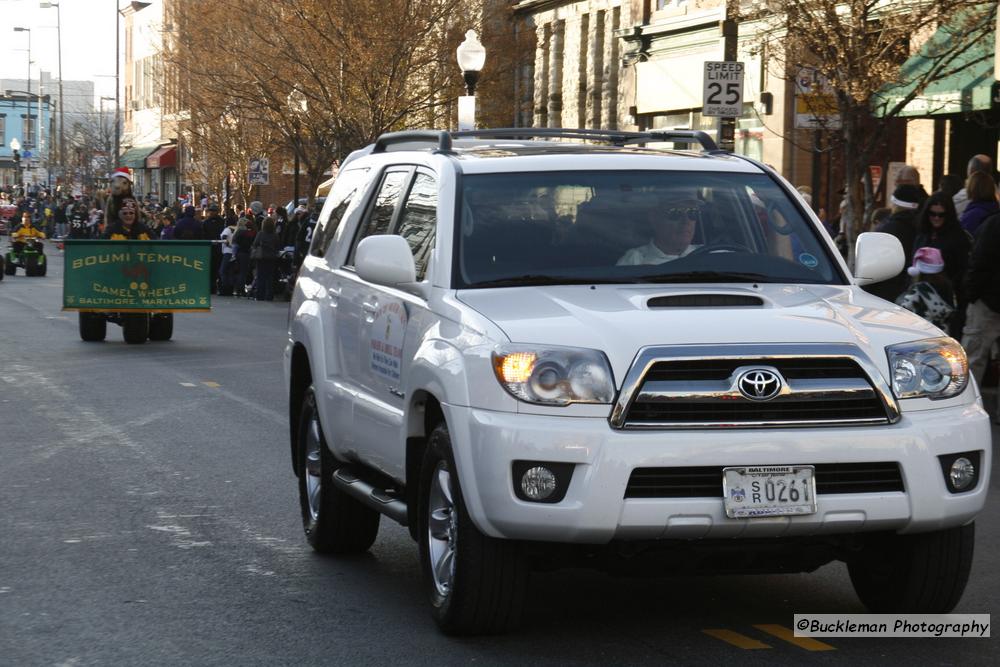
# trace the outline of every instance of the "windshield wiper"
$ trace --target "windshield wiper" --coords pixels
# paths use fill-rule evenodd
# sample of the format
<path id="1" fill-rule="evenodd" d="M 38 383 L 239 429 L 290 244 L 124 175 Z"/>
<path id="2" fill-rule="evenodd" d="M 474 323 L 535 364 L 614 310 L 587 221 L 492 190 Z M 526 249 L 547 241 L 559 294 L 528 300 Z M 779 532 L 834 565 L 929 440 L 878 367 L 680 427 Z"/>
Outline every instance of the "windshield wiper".
<path id="1" fill-rule="evenodd" d="M 542 285 L 573 285 L 622 284 L 635 282 L 631 280 L 583 278 L 578 277 L 556 276 L 539 274 L 524 275 L 477 282 L 470 284 L 469 287 L 474 288 L 521 286 Z"/>
<path id="2" fill-rule="evenodd" d="M 757 283 L 780 282 L 772 277 L 758 273 L 736 272 L 704 271 L 691 271 L 685 272 L 658 274 L 638 277 L 635 282 L 666 283 L 677 282 L 681 283 L 700 282 L 746 282 Z"/>

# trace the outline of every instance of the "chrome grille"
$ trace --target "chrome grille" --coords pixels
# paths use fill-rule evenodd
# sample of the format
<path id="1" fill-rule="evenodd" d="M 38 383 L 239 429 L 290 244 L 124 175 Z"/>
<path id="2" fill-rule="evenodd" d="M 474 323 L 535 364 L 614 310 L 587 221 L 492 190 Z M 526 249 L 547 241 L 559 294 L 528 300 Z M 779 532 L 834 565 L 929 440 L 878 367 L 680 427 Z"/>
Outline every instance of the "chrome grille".
<path id="1" fill-rule="evenodd" d="M 886 424 L 898 421 L 899 415 L 895 401 L 877 369 L 858 348 L 850 345 L 824 345 L 682 346 L 670 348 L 648 348 L 641 353 L 627 376 L 611 419 L 612 427 L 628 429 L 781 427 Z M 756 396 L 746 390 L 750 384 L 740 378 L 759 371 L 781 380 L 780 390 L 772 398 Z"/>

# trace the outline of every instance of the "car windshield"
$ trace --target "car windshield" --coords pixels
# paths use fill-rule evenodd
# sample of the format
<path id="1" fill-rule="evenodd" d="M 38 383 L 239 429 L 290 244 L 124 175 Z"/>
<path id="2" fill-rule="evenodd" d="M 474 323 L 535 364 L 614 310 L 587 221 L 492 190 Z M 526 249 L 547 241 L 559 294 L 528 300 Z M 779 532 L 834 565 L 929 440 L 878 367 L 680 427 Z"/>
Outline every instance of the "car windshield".
<path id="1" fill-rule="evenodd" d="M 456 288 L 556 284 L 700 282 L 842 283 L 843 279 L 817 229 L 803 217 L 788 195 L 766 174 L 660 171 L 568 171 L 560 172 L 508 173 L 464 176 L 461 221 L 457 233 Z"/>

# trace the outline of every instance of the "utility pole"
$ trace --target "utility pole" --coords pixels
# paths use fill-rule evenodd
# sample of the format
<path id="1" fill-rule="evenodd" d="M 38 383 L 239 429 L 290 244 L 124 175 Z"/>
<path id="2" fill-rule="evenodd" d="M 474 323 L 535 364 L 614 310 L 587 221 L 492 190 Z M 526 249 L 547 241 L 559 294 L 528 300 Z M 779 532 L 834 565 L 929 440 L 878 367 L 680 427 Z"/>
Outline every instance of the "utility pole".
<path id="1" fill-rule="evenodd" d="M 727 62 L 736 62 L 738 58 L 738 30 L 739 0 L 726 0 L 726 17 L 722 24 L 722 30 L 724 41 L 724 53 L 723 60 Z M 720 149 L 731 152 L 735 150 L 735 134 L 737 121 L 736 117 L 720 116 L 718 127 L 718 144 Z"/>

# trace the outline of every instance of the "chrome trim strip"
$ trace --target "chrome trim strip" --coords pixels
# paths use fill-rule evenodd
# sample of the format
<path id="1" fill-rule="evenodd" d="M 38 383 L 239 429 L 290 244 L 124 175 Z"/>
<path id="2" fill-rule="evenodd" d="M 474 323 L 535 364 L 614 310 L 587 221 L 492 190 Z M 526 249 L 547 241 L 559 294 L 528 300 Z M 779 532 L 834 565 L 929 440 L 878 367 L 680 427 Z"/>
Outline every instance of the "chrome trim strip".
<path id="1" fill-rule="evenodd" d="M 643 384 L 635 400 L 645 402 L 671 401 L 677 403 L 709 403 L 715 401 L 724 402 L 744 398 L 736 386 L 735 376 L 725 381 L 650 381 Z M 836 380 L 822 379 L 800 379 L 792 381 L 786 381 L 776 397 L 760 404 L 765 405 L 773 403 L 779 404 L 791 401 L 808 400 L 814 401 L 835 400 L 842 398 L 866 398 L 874 396 L 875 392 L 869 383 L 862 379 L 845 378 Z M 741 367 L 735 375 L 746 367 Z"/>
<path id="2" fill-rule="evenodd" d="M 753 344 L 658 346 L 645 347 L 640 350 L 627 373 L 609 419 L 612 428 L 622 429 L 735 428 L 756 428 L 866 425 L 875 424 L 894 424 L 901 419 L 899 406 L 888 385 L 876 366 L 859 347 L 847 343 L 802 343 L 798 344 Z M 827 359 L 848 358 L 856 362 L 866 374 L 874 390 L 880 399 L 886 413 L 886 419 L 867 419 L 720 423 L 714 422 L 626 423 L 625 418 L 633 402 L 637 399 L 645 377 L 653 365 L 659 361 L 698 360 L 733 360 L 741 362 L 767 364 L 768 360 L 794 358 Z M 709 381 L 710 387 L 702 383 L 689 382 L 685 384 L 714 392 L 722 383 Z M 801 385 L 804 381 L 798 380 L 793 385 Z M 657 381 L 656 385 L 670 383 Z"/>

